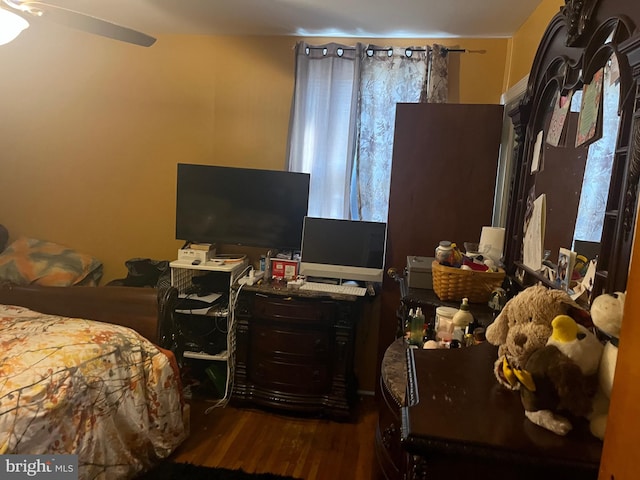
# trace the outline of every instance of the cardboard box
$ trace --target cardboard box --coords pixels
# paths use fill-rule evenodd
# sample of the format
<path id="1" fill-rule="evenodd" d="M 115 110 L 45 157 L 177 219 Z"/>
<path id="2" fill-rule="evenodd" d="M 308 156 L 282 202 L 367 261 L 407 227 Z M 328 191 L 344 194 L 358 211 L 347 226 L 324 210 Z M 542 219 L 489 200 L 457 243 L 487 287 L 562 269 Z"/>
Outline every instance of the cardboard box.
<path id="1" fill-rule="evenodd" d="M 288 260 L 284 259 L 272 258 L 271 261 L 271 274 L 272 278 L 278 279 L 291 280 L 296 278 L 298 274 L 299 266 L 298 261 L 294 260 Z"/>
<path id="2" fill-rule="evenodd" d="M 429 289 L 433 289 L 432 272 L 432 262 L 436 259 L 433 257 L 407 256 L 407 282 L 409 288 Z"/>

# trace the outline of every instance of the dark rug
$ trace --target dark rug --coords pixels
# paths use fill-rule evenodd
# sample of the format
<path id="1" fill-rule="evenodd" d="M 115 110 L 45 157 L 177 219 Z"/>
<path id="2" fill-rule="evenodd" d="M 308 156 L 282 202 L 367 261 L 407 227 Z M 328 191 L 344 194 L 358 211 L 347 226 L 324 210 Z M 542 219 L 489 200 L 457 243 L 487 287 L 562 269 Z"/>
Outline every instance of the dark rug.
<path id="1" fill-rule="evenodd" d="M 267 473 L 248 473 L 241 470 L 233 470 L 221 468 L 214 468 L 201 466 L 185 463 L 164 462 L 148 472 L 136 478 L 139 480 L 297 480 L 292 477 L 278 475 Z"/>

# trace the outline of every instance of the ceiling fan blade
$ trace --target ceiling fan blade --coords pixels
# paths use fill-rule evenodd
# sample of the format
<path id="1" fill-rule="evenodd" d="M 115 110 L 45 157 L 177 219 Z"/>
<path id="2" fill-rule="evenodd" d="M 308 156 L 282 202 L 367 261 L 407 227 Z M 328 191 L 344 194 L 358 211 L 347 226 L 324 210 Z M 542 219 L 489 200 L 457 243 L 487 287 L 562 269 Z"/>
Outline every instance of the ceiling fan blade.
<path id="1" fill-rule="evenodd" d="M 148 47 L 154 44 L 157 39 L 141 32 L 86 14 L 78 12 L 61 7 L 39 2 L 32 2 L 28 1 L 19 3 L 20 9 L 43 19 L 67 26 L 75 29 L 102 36 L 125 42 L 142 46 Z"/>

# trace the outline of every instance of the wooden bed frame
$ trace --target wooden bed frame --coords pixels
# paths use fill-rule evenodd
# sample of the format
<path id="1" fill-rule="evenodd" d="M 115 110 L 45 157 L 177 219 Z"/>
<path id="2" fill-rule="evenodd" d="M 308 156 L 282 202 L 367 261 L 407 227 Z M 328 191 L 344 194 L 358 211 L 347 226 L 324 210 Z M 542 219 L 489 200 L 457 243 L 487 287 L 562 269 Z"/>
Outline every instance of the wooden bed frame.
<path id="1" fill-rule="evenodd" d="M 177 290 L 172 287 L 162 289 L 118 286 L 107 286 L 91 287 L 87 286 L 53 287 L 31 286 L 24 287 L 0 282 L 0 304 L 22 306 L 42 313 L 95 320 L 125 326 L 133 329 L 154 343 L 162 347 L 165 339 L 164 331 L 168 331 L 172 323 L 172 315 L 177 299 Z"/>

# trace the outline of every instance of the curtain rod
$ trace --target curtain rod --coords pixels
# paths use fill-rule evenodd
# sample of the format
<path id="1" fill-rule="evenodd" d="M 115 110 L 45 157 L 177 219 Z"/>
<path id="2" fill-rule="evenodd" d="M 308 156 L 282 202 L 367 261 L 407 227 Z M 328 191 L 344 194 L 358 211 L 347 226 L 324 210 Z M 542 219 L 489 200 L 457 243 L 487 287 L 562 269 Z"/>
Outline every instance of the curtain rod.
<path id="1" fill-rule="evenodd" d="M 454 48 L 450 48 L 444 47 L 440 50 L 443 54 L 452 53 L 465 53 L 470 52 L 466 49 Z M 385 48 L 366 48 L 366 50 L 371 50 L 375 52 L 383 51 L 388 51 L 391 47 Z M 406 49 L 418 52 L 422 51 L 426 51 L 428 50 L 423 48 L 403 47 Z M 322 46 L 308 46 L 306 47 L 312 50 L 322 50 L 326 48 Z M 356 47 L 338 47 L 346 51 L 354 51 Z"/>
<path id="2" fill-rule="evenodd" d="M 466 49 L 452 48 L 443 47 L 440 52 L 444 54 L 451 53 L 466 53 L 467 51 Z M 404 47 L 406 49 L 418 52 L 422 51 L 426 51 L 429 49 L 420 48 L 408 47 Z M 367 50 L 380 51 L 386 51 L 393 47 L 386 48 L 367 48 Z"/>

